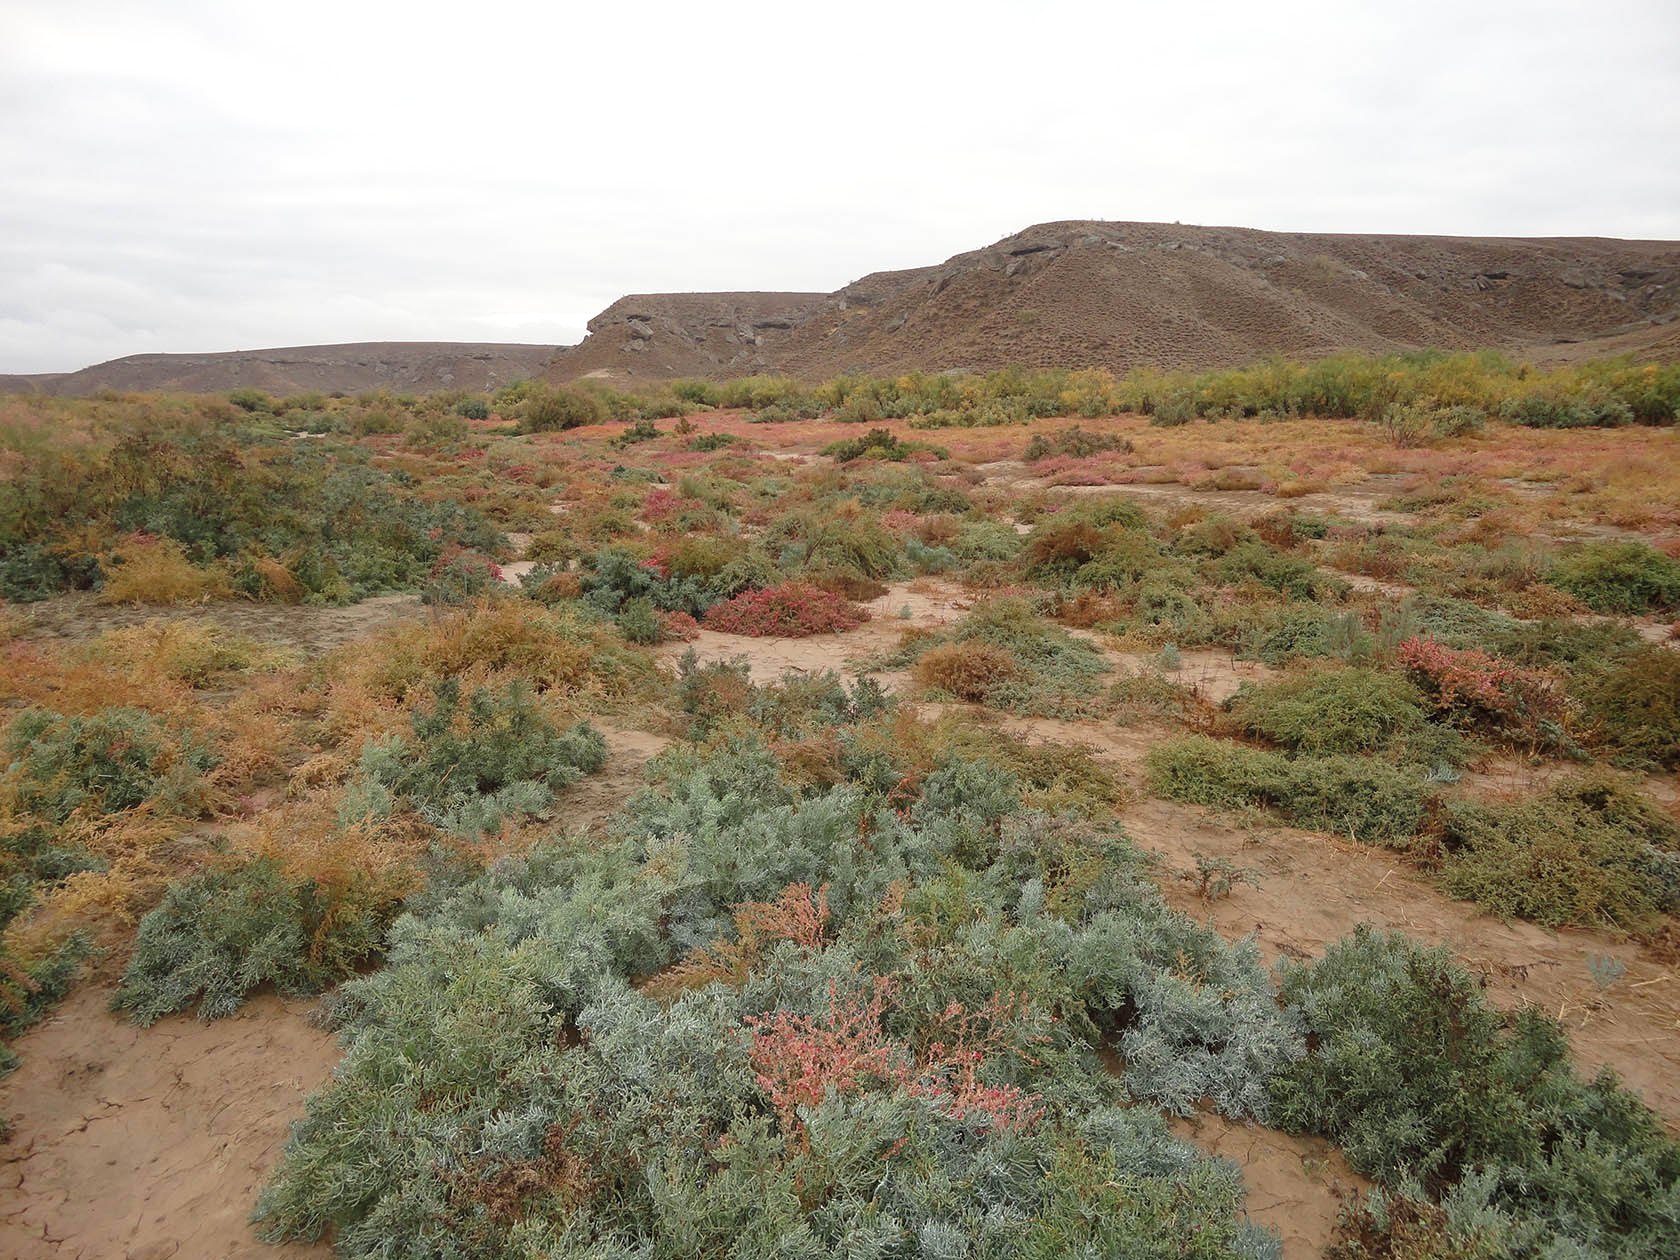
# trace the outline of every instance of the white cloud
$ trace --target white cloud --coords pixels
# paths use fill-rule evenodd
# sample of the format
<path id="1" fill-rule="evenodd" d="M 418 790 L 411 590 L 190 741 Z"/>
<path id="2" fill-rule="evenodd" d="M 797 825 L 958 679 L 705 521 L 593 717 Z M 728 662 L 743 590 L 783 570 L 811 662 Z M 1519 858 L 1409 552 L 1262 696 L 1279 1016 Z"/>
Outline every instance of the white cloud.
<path id="1" fill-rule="evenodd" d="M 8 0 L 0 20 L 0 370 L 58 370 L 125 353 L 396 338 L 576 340 L 587 317 L 624 292 L 718 288 L 831 289 L 871 270 L 927 264 L 1044 219 L 1085 217 L 1176 220 L 1299 230 L 1680 237 L 1680 11 L 1668 0 L 1511 3 L 1090 3 L 798 6 L 764 3 L 577 6 L 297 3 L 271 7 L 186 0 Z"/>

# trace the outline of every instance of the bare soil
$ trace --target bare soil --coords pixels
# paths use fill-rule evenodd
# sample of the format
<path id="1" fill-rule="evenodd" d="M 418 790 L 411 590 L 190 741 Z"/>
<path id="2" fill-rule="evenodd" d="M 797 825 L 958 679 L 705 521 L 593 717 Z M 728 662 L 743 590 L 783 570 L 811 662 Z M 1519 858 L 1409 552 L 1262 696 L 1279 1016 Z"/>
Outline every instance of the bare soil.
<path id="1" fill-rule="evenodd" d="M 176 1015 L 145 1031 L 108 1012 L 109 990 L 87 987 L 74 994 L 47 1020 L 15 1045 L 23 1064 L 0 1085 L 0 1112 L 12 1123 L 13 1137 L 0 1148 L 0 1254 L 20 1260 L 239 1260 L 332 1255 L 328 1245 L 270 1247 L 258 1241 L 246 1218 L 307 1095 L 326 1082 L 340 1055 L 334 1036 L 306 1022 L 307 1003 L 260 995 L 231 1017 L 210 1023 Z"/>

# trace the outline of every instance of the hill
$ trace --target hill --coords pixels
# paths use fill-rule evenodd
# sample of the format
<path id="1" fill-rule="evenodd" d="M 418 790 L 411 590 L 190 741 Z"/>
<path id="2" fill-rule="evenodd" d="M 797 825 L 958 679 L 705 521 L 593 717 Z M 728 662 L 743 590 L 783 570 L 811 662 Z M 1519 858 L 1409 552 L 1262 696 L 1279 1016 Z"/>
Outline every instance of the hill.
<path id="1" fill-rule="evenodd" d="M 1276 354 L 1308 358 L 1347 349 L 1383 352 L 1422 346 L 1501 349 L 1533 358 L 1576 357 L 1601 345 L 1606 352 L 1672 353 L 1680 322 L 1680 243 L 1581 238 L 1486 238 L 1289 233 L 1185 225 L 1075 221 L 1042 224 L 931 267 L 871 274 L 831 294 L 647 294 L 621 300 L 590 323 L 586 340 L 556 356 L 546 375 L 555 381 L 589 375 L 645 378 L 778 372 L 814 379 L 842 373 L 1039 366 L 1176 367 L 1233 365 Z"/>
<path id="2" fill-rule="evenodd" d="M 417 393 L 456 389 L 483 391 L 539 374 L 561 347 L 542 345 L 430 342 L 388 342 L 309 346 L 199 354 L 143 354 L 124 357 L 68 373 L 0 377 L 0 392 L 37 392 L 80 396 L 106 389 L 125 391 L 219 392 L 241 387 L 255 387 L 279 394 L 311 391 L 352 393 L 381 388 Z"/>

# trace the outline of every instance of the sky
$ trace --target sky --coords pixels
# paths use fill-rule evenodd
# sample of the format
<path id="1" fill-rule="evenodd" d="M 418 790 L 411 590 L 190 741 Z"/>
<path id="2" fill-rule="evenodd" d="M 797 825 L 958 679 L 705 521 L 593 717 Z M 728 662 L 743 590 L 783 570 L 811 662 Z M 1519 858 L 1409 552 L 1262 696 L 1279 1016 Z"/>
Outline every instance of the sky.
<path id="1" fill-rule="evenodd" d="M 63 371 L 134 352 L 195 352 L 367 340 L 578 341 L 591 317 L 624 293 L 721 289 L 831 290 L 872 271 L 932 264 L 1044 220 L 1086 218 L 1220 224 L 1283 230 L 1680 239 L 1680 4 L 1673 0 L 1156 3 L 663 3 L 382 3 L 371 0 L 0 0 L 0 372 Z"/>

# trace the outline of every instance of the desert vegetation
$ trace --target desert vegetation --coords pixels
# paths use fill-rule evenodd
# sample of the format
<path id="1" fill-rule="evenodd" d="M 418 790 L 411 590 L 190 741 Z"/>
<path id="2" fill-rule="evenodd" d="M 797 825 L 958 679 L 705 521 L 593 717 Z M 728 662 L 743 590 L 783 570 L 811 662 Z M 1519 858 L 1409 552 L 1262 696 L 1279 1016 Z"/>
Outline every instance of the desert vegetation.
<path id="1" fill-rule="evenodd" d="M 0 400 L 0 1024 L 6 1069 L 30 1061 L 32 1027 L 81 986 L 135 1025 L 225 1019 L 267 992 L 316 999 L 344 1054 L 337 1075 L 311 1098 L 253 1210 L 265 1238 L 329 1240 L 342 1256 L 962 1255 L 1274 1257 L 1289 1222 L 1246 1194 L 1252 1169 L 1207 1155 L 1186 1123 L 1199 1117 L 1331 1151 L 1347 1174 L 1337 1256 L 1666 1256 L 1680 1187 L 1670 975 L 1680 935 L 1680 490 L 1674 366 L 1612 361 L 1541 373 L 1490 355 L 1414 354 L 1194 374 L 1058 372 L 676 382 L 633 392 L 594 382 L 439 395 L 36 398 Z M 1368 855 L 1385 871 L 1354 901 L 1302 908 L 1289 888 L 1335 888 Z"/>

